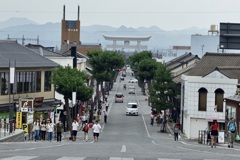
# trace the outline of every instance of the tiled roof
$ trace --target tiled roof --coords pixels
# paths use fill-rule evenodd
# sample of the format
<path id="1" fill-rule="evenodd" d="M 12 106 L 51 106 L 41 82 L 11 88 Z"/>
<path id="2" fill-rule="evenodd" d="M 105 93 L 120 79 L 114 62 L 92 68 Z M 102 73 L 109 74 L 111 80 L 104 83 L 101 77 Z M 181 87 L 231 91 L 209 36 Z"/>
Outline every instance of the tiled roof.
<path id="1" fill-rule="evenodd" d="M 186 53 L 178 57 L 173 59 L 170 61 L 166 63 L 167 68 L 170 69 L 170 70 L 182 65 L 183 64 L 188 62 L 194 59 L 201 59 L 196 55 L 192 55 L 192 53 Z"/>
<path id="2" fill-rule="evenodd" d="M 0 40 L 0 68 L 9 68 L 9 62 L 10 60 L 12 64 L 13 63 L 16 61 L 16 67 L 19 68 L 47 68 L 56 67 L 59 65 L 58 64 L 48 59 L 47 58 L 36 53 L 26 47 L 19 44 L 15 41 L 2 40 L 1 42 Z"/>
<path id="3" fill-rule="evenodd" d="M 191 76 L 202 76 L 202 77 L 207 75 L 217 69 L 215 68 L 218 67 L 235 66 L 240 66 L 240 54 L 224 53 L 211 53 L 207 52 L 196 65 L 194 68 L 192 68 L 188 75 Z M 227 72 L 226 68 L 224 72 L 230 76 L 230 75 L 233 76 L 233 75 L 229 73 L 234 71 L 229 71 L 230 67 Z M 234 77 L 230 77 L 228 78 L 232 78 Z M 222 71 L 223 73 L 223 68 Z"/>
<path id="4" fill-rule="evenodd" d="M 219 71 L 219 72 L 232 79 L 238 79 L 238 82 L 240 82 L 240 66 L 235 66 L 237 67 L 233 66 L 234 67 L 230 66 L 225 66 L 227 67 L 218 67 L 215 69 Z"/>
<path id="5" fill-rule="evenodd" d="M 37 53 L 40 55 L 42 55 L 46 57 L 61 57 L 63 56 L 55 52 L 53 52 L 48 50 L 43 47 L 28 47 L 28 48 Z"/>

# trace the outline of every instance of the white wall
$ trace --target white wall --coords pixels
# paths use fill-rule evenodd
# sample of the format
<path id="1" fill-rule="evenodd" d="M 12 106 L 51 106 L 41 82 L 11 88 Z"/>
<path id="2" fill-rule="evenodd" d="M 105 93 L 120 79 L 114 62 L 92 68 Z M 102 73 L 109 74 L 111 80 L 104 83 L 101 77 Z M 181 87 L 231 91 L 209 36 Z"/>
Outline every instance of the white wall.
<path id="1" fill-rule="evenodd" d="M 185 133 L 188 138 L 197 138 L 198 135 L 191 128 L 193 121 L 190 121 L 190 119 L 204 119 L 206 123 L 206 129 L 207 125 L 207 121 L 208 122 L 207 118 L 215 115 L 219 117 L 219 121 L 224 121 L 225 119 L 225 105 L 223 111 L 224 112 L 216 112 L 214 111 L 215 103 L 215 90 L 219 88 L 221 88 L 224 92 L 224 98 L 227 97 L 234 95 L 236 91 L 236 85 L 238 84 L 238 80 L 236 79 L 229 79 L 225 77 L 217 78 L 207 78 L 209 77 L 213 77 L 213 75 L 217 75 L 218 76 L 222 74 L 218 73 L 213 73 L 208 75 L 208 77 L 204 77 L 204 78 L 197 76 L 188 76 L 182 75 L 181 79 L 182 81 L 182 89 L 184 85 L 184 90 L 181 92 L 185 94 L 181 97 L 181 108 L 184 112 L 183 117 L 184 115 L 183 122 L 183 130 L 185 130 Z M 198 111 L 198 97 L 199 95 L 198 90 L 203 87 L 207 89 L 208 93 L 207 94 L 207 111 Z M 201 121 L 201 125 L 196 124 L 198 126 L 198 130 L 202 130 L 202 128 L 203 122 Z"/>

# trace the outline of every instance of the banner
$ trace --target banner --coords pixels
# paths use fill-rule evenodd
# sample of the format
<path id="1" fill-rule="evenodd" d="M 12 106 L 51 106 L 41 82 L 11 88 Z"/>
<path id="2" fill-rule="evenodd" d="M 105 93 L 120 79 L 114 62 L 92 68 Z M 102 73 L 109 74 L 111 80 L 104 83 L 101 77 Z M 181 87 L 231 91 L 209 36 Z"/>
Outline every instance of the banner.
<path id="1" fill-rule="evenodd" d="M 18 129 L 22 128 L 22 112 L 16 112 L 16 128 Z"/>

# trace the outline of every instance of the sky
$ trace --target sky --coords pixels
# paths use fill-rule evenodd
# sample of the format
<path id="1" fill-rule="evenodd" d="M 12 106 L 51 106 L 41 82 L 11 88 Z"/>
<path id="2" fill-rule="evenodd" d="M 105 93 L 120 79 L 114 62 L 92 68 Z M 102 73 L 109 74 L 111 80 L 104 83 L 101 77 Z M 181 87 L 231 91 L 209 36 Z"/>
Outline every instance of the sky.
<path id="1" fill-rule="evenodd" d="M 157 26 L 162 29 L 167 30 L 179 30 L 192 27 L 205 28 L 210 28 L 211 24 L 219 25 L 221 22 L 240 23 L 240 0 L 228 0 L 230 1 L 222 0 L 1 0 L 0 11 L 0 23 L 12 17 L 24 17 L 34 21 L 40 24 L 44 24 L 50 22 L 56 23 L 61 21 L 63 17 L 63 5 L 66 5 L 66 20 L 77 20 L 77 12 L 78 4 L 80 7 L 80 16 L 81 26 L 85 26 L 97 24 L 102 25 L 107 25 L 115 27 L 118 27 L 123 25 L 127 27 L 134 27 L 134 28 L 142 26 L 146 27 L 153 26 Z"/>

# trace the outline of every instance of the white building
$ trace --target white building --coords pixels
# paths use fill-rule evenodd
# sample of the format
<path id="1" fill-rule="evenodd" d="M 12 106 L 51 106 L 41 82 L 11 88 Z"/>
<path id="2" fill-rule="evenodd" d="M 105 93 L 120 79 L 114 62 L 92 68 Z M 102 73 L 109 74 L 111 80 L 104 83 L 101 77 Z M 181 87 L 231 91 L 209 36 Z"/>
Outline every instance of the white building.
<path id="1" fill-rule="evenodd" d="M 198 134 L 199 130 L 205 130 L 214 119 L 218 120 L 220 124 L 220 128 L 222 131 L 225 127 L 225 104 L 223 99 L 231 96 L 236 93 L 236 86 L 239 82 L 240 76 L 239 63 L 240 65 L 240 54 L 234 54 L 212 53 L 206 53 L 203 57 L 190 72 L 186 75 L 182 75 L 181 80 L 181 123 L 183 127 L 183 131 L 187 138 L 192 139 L 198 138 Z"/>

